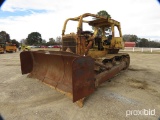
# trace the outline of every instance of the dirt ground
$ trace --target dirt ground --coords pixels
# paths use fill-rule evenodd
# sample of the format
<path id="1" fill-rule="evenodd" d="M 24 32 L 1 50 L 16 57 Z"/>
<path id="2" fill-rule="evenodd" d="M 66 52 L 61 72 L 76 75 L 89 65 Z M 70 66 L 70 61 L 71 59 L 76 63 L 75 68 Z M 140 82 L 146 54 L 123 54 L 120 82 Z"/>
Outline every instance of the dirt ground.
<path id="1" fill-rule="evenodd" d="M 99 87 L 93 94 L 87 97 L 82 108 L 78 108 L 77 104 L 73 103 L 71 99 L 42 83 L 36 79 L 28 78 L 27 79 L 27 75 L 22 75 L 21 72 L 20 63 L 19 52 L 13 53 L 0 54 L 0 113 L 4 120 L 126 120 L 156 120 L 160 119 L 160 64 L 159 62 L 160 58 L 160 54 L 146 53 L 134 53 L 130 52 L 131 62 L 128 70 L 123 71 L 112 79 L 111 78 L 111 82 L 106 82 Z"/>

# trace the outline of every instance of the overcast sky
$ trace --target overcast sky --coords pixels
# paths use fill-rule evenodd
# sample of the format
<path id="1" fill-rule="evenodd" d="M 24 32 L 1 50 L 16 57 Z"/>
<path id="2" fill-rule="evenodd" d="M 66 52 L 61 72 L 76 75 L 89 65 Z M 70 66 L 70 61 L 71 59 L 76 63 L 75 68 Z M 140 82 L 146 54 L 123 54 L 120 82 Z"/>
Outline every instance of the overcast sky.
<path id="1" fill-rule="evenodd" d="M 42 39 L 49 40 L 49 38 L 56 38 L 57 36 L 61 36 L 61 32 L 63 27 L 64 21 L 68 18 L 76 17 L 84 13 L 91 13 L 95 14 L 102 10 L 106 10 L 110 14 L 112 18 L 120 22 L 122 30 L 122 34 L 134 34 L 141 38 L 143 37 L 152 40 L 160 40 L 160 5 L 157 0 L 6 0 L 2 6 L 0 10 L 0 31 L 5 31 L 9 34 L 11 39 L 15 39 L 19 41 L 26 38 L 32 32 L 38 32 L 42 35 Z"/>

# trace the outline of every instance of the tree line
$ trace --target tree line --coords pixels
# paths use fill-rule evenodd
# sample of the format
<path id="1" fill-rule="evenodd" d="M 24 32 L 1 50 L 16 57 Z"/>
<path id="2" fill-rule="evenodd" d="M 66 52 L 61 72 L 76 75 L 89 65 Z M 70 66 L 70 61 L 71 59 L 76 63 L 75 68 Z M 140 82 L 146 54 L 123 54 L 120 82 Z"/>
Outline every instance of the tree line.
<path id="1" fill-rule="evenodd" d="M 26 45 L 31 45 L 38 46 L 43 45 L 47 46 L 56 45 L 61 45 L 62 43 L 62 41 L 61 36 L 57 36 L 56 39 L 52 38 L 49 38 L 49 40 L 47 43 L 46 40 L 42 39 L 41 34 L 38 32 L 33 32 L 29 34 L 27 38 L 22 40 L 19 42 L 15 39 L 10 39 L 10 35 L 6 32 L 5 31 L 1 31 L 0 34 L 0 43 L 4 43 L 8 42 L 14 44 L 18 47 L 23 44 Z M 145 47 L 160 48 L 160 42 L 158 41 L 151 41 L 145 38 L 141 38 L 137 37 L 137 35 L 136 35 L 127 34 L 123 35 L 123 38 L 124 42 L 134 42 L 136 43 L 136 47 Z"/>
<path id="2" fill-rule="evenodd" d="M 14 44 L 18 47 L 21 45 L 30 45 L 39 46 L 43 45 L 47 46 L 54 45 L 61 45 L 62 43 L 61 37 L 59 36 L 55 38 L 57 39 L 51 38 L 50 37 L 48 42 L 45 41 L 47 40 L 42 39 L 41 34 L 38 32 L 31 32 L 26 39 L 22 39 L 19 43 L 16 39 L 10 39 L 10 35 L 5 31 L 1 31 L 0 34 L 0 43 L 6 43 L 6 42 Z"/>
<path id="3" fill-rule="evenodd" d="M 156 48 L 160 48 L 160 41 L 154 41 L 156 40 L 151 41 L 151 40 L 145 38 L 141 38 L 137 37 L 137 35 L 126 34 L 122 36 L 124 37 L 123 38 L 124 42 L 135 42 L 136 43 L 136 47 L 149 47 Z"/>

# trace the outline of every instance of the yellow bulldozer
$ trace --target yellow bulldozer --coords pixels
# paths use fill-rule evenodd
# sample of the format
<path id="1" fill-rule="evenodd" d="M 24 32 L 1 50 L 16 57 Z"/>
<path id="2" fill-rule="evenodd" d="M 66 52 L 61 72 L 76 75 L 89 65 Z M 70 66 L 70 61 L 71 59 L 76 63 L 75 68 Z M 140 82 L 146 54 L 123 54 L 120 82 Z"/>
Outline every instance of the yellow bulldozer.
<path id="1" fill-rule="evenodd" d="M 0 53 L 4 53 L 5 51 L 5 44 L 4 43 L 0 43 Z"/>
<path id="2" fill-rule="evenodd" d="M 15 44 L 10 43 L 6 43 L 5 46 L 5 51 L 7 52 L 11 52 L 12 53 L 17 51 L 17 48 Z"/>
<path id="3" fill-rule="evenodd" d="M 0 43 L 0 53 L 11 52 L 12 52 L 12 53 L 17 51 L 17 48 L 15 44 L 9 43 Z"/>
<path id="4" fill-rule="evenodd" d="M 122 70 L 127 69 L 130 63 L 130 58 L 129 54 L 125 53 L 119 53 L 119 50 L 124 48 L 121 29 L 120 22 L 113 19 L 104 17 L 89 13 L 85 13 L 77 17 L 71 18 L 66 19 L 62 31 L 62 51 L 47 51 L 43 50 L 37 51 L 25 51 L 20 53 L 21 68 L 22 74 L 28 74 L 28 76 L 32 78 L 36 78 L 68 96 L 81 107 L 83 106 L 83 103 L 86 97 L 92 94 L 96 89 L 99 86 L 105 81 L 109 80 Z M 69 21 L 76 22 L 78 23 L 76 25 L 77 31 L 73 31 L 69 33 L 66 32 L 67 25 Z M 91 30 L 85 29 L 91 27 Z M 112 34 L 108 34 L 109 30 Z M 116 28 L 118 32 L 115 33 Z M 118 34 L 118 36 L 115 35 Z"/>

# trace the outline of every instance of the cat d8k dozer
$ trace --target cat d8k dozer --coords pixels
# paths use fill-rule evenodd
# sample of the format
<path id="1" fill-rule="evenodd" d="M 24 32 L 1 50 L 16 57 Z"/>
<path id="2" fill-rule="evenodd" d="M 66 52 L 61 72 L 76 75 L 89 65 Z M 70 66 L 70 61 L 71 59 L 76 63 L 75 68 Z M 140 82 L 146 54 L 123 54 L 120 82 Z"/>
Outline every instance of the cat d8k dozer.
<path id="1" fill-rule="evenodd" d="M 94 92 L 97 87 L 102 83 L 110 79 L 122 70 L 128 68 L 130 61 L 130 56 L 126 53 L 119 53 L 119 49 L 123 49 L 123 42 L 120 24 L 119 22 L 110 18 L 102 17 L 94 14 L 86 13 L 82 15 L 74 18 L 70 18 L 65 21 L 62 32 L 62 47 L 61 51 L 24 51 L 20 53 L 21 66 L 22 74 L 26 74 L 29 73 L 28 77 L 36 78 L 49 85 L 53 87 L 57 90 L 65 94 L 66 95 L 70 96 L 73 101 L 78 103 L 82 108 L 84 99 L 85 98 Z M 69 21 L 77 22 L 78 26 L 76 32 L 72 32 L 66 33 L 67 27 Z M 73 24 L 69 29 L 73 28 Z M 117 30 L 117 37 L 115 32 Z M 90 28 L 91 31 L 87 30 Z"/>

